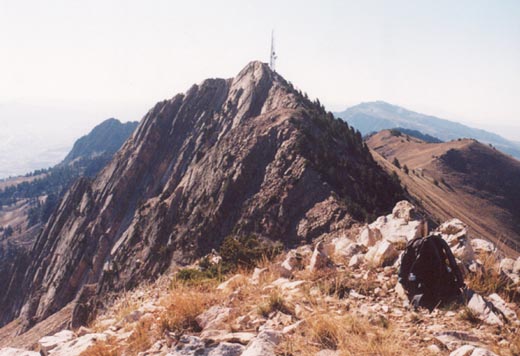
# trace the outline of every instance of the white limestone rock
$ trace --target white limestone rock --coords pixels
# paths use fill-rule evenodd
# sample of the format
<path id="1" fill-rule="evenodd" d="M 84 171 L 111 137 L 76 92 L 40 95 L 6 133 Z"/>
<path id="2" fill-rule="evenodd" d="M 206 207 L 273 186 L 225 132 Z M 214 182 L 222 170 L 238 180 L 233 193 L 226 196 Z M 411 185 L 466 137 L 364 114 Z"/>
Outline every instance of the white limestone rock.
<path id="1" fill-rule="evenodd" d="M 473 345 L 464 345 L 454 351 L 450 353 L 450 356 L 497 356 L 496 354 L 490 351 L 483 348 L 477 347 Z"/>
<path id="2" fill-rule="evenodd" d="M 55 334 L 43 337 L 39 340 L 38 345 L 40 350 L 43 355 L 48 355 L 50 351 L 54 349 L 59 345 L 63 344 L 77 337 L 73 331 L 67 330 L 63 330 Z"/>
<path id="3" fill-rule="evenodd" d="M 377 228 L 371 228 L 367 225 L 361 232 L 357 240 L 358 244 L 362 245 L 368 248 L 375 245 L 378 241 L 382 239 L 382 235 L 380 230 Z"/>
<path id="4" fill-rule="evenodd" d="M 0 349 L 0 356 L 41 356 L 39 352 L 31 351 L 24 350 L 15 348 L 7 347 L 8 348 L 4 348 Z"/>
<path id="5" fill-rule="evenodd" d="M 391 265 L 395 262 L 399 255 L 399 253 L 394 246 L 389 242 L 385 240 L 379 242 L 375 245 L 371 247 L 368 251 L 365 256 L 365 261 L 375 267 L 379 267 Z"/>
<path id="6" fill-rule="evenodd" d="M 324 243 L 321 241 L 317 243 L 311 258 L 309 266 L 310 271 L 314 272 L 320 270 L 333 267 L 332 261 L 330 259 L 324 251 Z"/>
<path id="7" fill-rule="evenodd" d="M 64 356 L 79 355 L 97 342 L 101 341 L 105 341 L 109 338 L 106 334 L 102 333 L 95 333 L 93 334 L 87 334 L 78 338 L 73 339 L 64 343 L 60 344 L 51 350 L 47 355 L 54 356 Z"/>
<path id="8" fill-rule="evenodd" d="M 470 243 L 474 251 L 475 252 L 481 254 L 492 254 L 497 252 L 497 250 L 496 246 L 492 243 L 486 240 L 480 239 L 476 238 L 478 239 L 471 239 Z"/>
<path id="9" fill-rule="evenodd" d="M 217 288 L 217 290 L 225 291 L 226 290 L 232 290 L 245 281 L 246 281 L 246 278 L 241 274 L 237 274 L 232 277 L 226 281 L 220 284 Z"/>
<path id="10" fill-rule="evenodd" d="M 508 321 L 515 324 L 520 324 L 517 314 L 498 294 L 494 293 L 487 297 L 488 301 L 492 303 L 495 308 L 499 310 Z"/>
<path id="11" fill-rule="evenodd" d="M 242 356 L 260 356 L 275 355 L 275 347 L 281 342 L 282 336 L 281 332 L 273 330 L 264 330 L 259 333 L 257 337 L 250 342 L 242 354 Z"/>
<path id="12" fill-rule="evenodd" d="M 196 317 L 196 321 L 199 326 L 202 330 L 218 329 L 219 330 L 226 330 L 227 320 L 232 312 L 231 308 L 216 305 L 210 308 L 201 314 Z"/>
<path id="13" fill-rule="evenodd" d="M 397 249 L 404 249 L 407 242 L 417 237 L 426 236 L 427 232 L 427 223 L 419 217 L 416 213 L 413 205 L 406 201 L 402 201 L 397 203 L 393 210 L 392 214 L 385 216 L 381 216 L 367 227 L 371 230 L 375 232 L 377 238 L 379 233 L 381 238 L 393 243 Z"/>
<path id="14" fill-rule="evenodd" d="M 498 325 L 500 326 L 504 324 L 498 315 L 493 311 L 494 307 L 492 303 L 487 302 L 482 296 L 477 293 L 473 292 L 470 298 L 467 307 L 473 312 L 484 322 L 490 325 Z"/>
<path id="15" fill-rule="evenodd" d="M 364 263 L 365 257 L 363 254 L 357 254 L 353 256 L 352 257 L 349 262 L 348 266 L 351 268 L 357 268 L 361 266 Z"/>
<path id="16" fill-rule="evenodd" d="M 438 229 L 442 236 L 449 246 L 455 257 L 462 261 L 467 266 L 473 263 L 475 256 L 473 248 L 467 234 L 467 226 L 458 219 L 451 219 L 441 225 Z"/>

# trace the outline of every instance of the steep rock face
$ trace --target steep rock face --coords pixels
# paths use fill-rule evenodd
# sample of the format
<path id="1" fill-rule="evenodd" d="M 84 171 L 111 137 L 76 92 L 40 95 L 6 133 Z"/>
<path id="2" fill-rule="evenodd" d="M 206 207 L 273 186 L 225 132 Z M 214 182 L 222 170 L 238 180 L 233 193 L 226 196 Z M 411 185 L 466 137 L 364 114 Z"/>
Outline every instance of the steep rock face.
<path id="1" fill-rule="evenodd" d="M 135 132 L 95 180 L 81 179 L 70 189 L 35 244 L 31 263 L 24 278 L 22 315 L 29 326 L 57 311 L 74 298 L 83 285 L 98 283 L 98 293 L 132 287 L 143 279 L 155 277 L 173 264 L 186 262 L 217 247 L 226 236 L 252 234 L 290 244 L 328 234 L 338 233 L 350 227 L 356 220 L 387 211 L 402 195 L 401 187 L 376 165 L 358 133 L 326 113 L 322 107 L 306 99 L 281 77 L 261 62 L 252 62 L 233 79 L 210 79 L 171 99 L 158 103 L 146 115 Z"/>

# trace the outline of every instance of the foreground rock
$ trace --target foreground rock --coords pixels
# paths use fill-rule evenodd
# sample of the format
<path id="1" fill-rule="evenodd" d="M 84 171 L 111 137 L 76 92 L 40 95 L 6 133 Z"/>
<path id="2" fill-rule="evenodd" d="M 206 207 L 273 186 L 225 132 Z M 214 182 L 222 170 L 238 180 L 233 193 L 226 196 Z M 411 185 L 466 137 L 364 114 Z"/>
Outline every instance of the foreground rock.
<path id="1" fill-rule="evenodd" d="M 465 345 L 450 353 L 450 356 L 499 356 L 494 353 L 490 351 L 483 348 L 472 346 L 474 345 Z"/>
<path id="2" fill-rule="evenodd" d="M 12 348 L 4 348 L 0 349 L 0 356 L 40 356 L 42 355 L 38 352 L 30 351 L 20 349 Z"/>
<path id="3" fill-rule="evenodd" d="M 242 355 L 243 356 L 258 356 L 275 355 L 275 347 L 280 343 L 281 339 L 281 335 L 279 332 L 272 330 L 264 330 L 252 341 L 248 345 Z"/>
<path id="4" fill-rule="evenodd" d="M 470 265 L 474 261 L 475 257 L 474 251 L 467 233 L 467 226 L 458 219 L 452 219 L 442 224 L 437 230 L 442 234 L 443 239 L 447 242 L 455 257 L 462 261 L 466 265 Z"/>
<path id="5" fill-rule="evenodd" d="M 244 346 L 237 344 L 233 344 L 224 342 L 217 345 L 212 345 L 196 336 L 185 335 L 181 337 L 175 349 L 167 354 L 169 356 L 238 356 L 243 354 Z"/>
<path id="6" fill-rule="evenodd" d="M 426 236 L 427 232 L 427 223 L 418 214 L 414 206 L 407 201 L 400 201 L 395 206 L 391 214 L 379 217 L 375 222 L 371 223 L 368 227 L 372 232 L 374 239 L 376 239 L 380 236 L 387 241 L 393 244 L 398 248 L 403 249 L 407 242 L 416 237 Z"/>
<path id="7" fill-rule="evenodd" d="M 106 333 L 100 333 L 86 334 L 80 337 L 76 337 L 75 335 L 71 335 L 69 331 L 65 330 L 56 334 L 56 335 L 44 338 L 39 342 L 41 354 L 47 356 L 68 356 L 79 355 L 97 342 L 107 341 L 108 337 Z"/>

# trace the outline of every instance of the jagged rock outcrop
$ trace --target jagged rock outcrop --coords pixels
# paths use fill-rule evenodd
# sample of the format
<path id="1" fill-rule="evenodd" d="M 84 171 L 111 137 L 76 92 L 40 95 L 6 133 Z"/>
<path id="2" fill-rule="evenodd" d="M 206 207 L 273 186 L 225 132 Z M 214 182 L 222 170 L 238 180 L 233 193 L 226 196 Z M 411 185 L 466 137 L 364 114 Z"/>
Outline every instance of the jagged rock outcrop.
<path id="1" fill-rule="evenodd" d="M 85 284 L 97 284 L 97 292 L 116 291 L 133 287 L 145 279 L 153 278 L 173 265 L 190 261 L 218 247 L 226 236 L 252 234 L 290 244 L 347 229 L 356 221 L 389 210 L 402 195 L 401 186 L 378 167 L 358 133 L 326 112 L 318 103 L 312 103 L 263 63 L 253 61 L 233 79 L 210 79 L 171 99 L 160 102 L 148 112 L 133 135 L 93 182 L 82 178 L 67 193 L 36 242 L 18 299 L 24 301 L 22 312 L 27 327 L 55 312 L 73 299 Z"/>

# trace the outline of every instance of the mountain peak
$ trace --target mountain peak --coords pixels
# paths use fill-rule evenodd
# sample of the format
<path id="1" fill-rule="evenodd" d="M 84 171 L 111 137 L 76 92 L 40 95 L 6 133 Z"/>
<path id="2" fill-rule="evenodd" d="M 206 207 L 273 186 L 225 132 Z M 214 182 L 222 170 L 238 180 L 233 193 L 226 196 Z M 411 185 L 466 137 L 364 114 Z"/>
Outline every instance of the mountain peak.
<path id="1" fill-rule="evenodd" d="M 72 187 L 34 245 L 35 256 L 21 282 L 27 313 L 23 317 L 28 321 L 42 320 L 73 299 L 84 284 L 98 284 L 98 292 L 122 290 L 159 275 L 172 265 L 188 263 L 219 246 L 227 236 L 255 236 L 283 242 L 288 245 L 311 240 L 324 234 L 341 233 L 358 221 L 390 208 L 403 194 L 402 188 L 373 161 L 360 135 L 327 113 L 321 106 L 306 99 L 285 80 L 264 63 L 253 61 L 231 79 L 209 79 L 170 100 L 161 102 L 149 111 L 136 130 L 101 173 L 90 183 Z M 50 263 L 47 256 L 61 256 Z M 13 305 L 15 312 L 22 305 Z"/>

